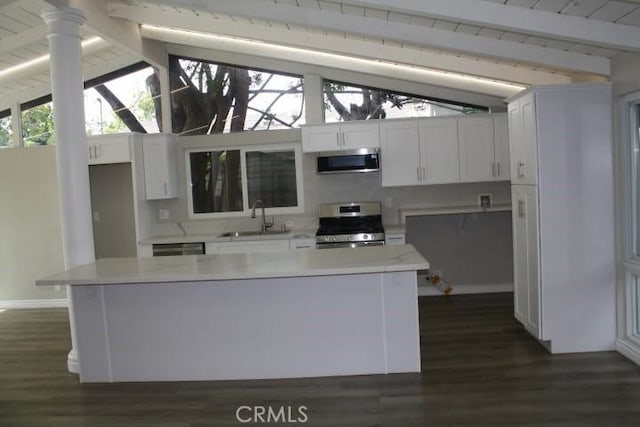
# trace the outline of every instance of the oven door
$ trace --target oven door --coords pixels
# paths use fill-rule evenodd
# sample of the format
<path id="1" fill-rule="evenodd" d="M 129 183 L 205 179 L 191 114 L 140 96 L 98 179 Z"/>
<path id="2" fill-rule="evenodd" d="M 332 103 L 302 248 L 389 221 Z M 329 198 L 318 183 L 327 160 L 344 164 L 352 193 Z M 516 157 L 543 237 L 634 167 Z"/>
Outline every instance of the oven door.
<path id="1" fill-rule="evenodd" d="M 380 246 L 384 245 L 384 241 L 366 241 L 361 242 L 341 242 L 321 243 L 317 243 L 316 246 L 317 249 L 344 248 L 366 247 L 369 246 Z"/>

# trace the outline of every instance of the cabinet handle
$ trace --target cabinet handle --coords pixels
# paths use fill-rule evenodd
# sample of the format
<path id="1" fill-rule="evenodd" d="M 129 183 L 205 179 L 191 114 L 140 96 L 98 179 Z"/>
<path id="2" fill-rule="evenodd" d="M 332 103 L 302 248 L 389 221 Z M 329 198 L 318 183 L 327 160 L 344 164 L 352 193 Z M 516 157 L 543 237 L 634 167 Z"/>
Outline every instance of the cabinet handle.
<path id="1" fill-rule="evenodd" d="M 518 179 L 523 179 L 525 178 L 524 167 L 525 163 L 521 161 L 519 162 L 518 163 Z"/>
<path id="2" fill-rule="evenodd" d="M 496 177 L 496 163 L 494 162 L 492 162 L 492 177 Z"/>
<path id="3" fill-rule="evenodd" d="M 336 135 L 336 139 L 337 147 L 340 147 L 341 143 L 340 136 L 341 135 L 340 132 L 337 132 Z"/>
<path id="4" fill-rule="evenodd" d="M 89 146 L 89 159 L 94 159 L 93 150 L 93 146 Z"/>
<path id="5" fill-rule="evenodd" d="M 497 177 L 500 177 L 501 175 L 501 166 L 500 162 L 497 162 Z"/>
<path id="6" fill-rule="evenodd" d="M 166 195 L 168 194 L 167 183 L 165 180 L 164 185 L 164 194 Z"/>
<path id="7" fill-rule="evenodd" d="M 421 179 L 423 182 L 426 178 L 426 168 L 423 166 L 421 169 Z"/>
<path id="8" fill-rule="evenodd" d="M 525 218 L 525 201 L 523 200 L 518 200 L 518 214 L 519 218 Z"/>
<path id="9" fill-rule="evenodd" d="M 419 166 L 416 168 L 417 172 L 417 180 L 420 181 L 421 181 L 420 169 L 422 169 Z"/>

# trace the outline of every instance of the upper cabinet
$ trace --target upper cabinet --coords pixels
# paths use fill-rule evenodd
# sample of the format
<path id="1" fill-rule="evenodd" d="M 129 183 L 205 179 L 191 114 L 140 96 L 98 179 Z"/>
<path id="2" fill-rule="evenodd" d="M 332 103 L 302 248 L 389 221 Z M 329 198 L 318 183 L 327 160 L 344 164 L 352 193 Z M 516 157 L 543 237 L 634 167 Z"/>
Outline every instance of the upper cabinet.
<path id="1" fill-rule="evenodd" d="M 352 122 L 346 122 L 302 126 L 302 142 L 303 152 L 308 153 L 316 152 L 333 151 L 352 150 L 362 148 L 376 148 L 380 146 L 379 136 L 378 121 L 356 121 Z"/>
<path id="2" fill-rule="evenodd" d="M 509 180 L 509 153 L 507 125 L 507 118 L 505 114 L 494 114 L 496 115 L 470 116 L 458 119 L 459 152 L 460 156 L 460 176 L 462 182 L 476 182 Z"/>
<path id="3" fill-rule="evenodd" d="M 130 141 L 135 138 L 135 134 L 108 134 L 110 135 L 87 136 L 88 154 L 88 164 L 93 165 L 131 162 L 131 154 Z"/>
<path id="4" fill-rule="evenodd" d="M 508 109 L 509 125 L 509 132 L 511 167 L 511 182 L 514 184 L 524 184 L 533 185 L 537 184 L 537 139 L 535 93 L 531 92 L 509 103 Z"/>
<path id="5" fill-rule="evenodd" d="M 150 134 L 143 136 L 142 146 L 143 150 L 144 171 L 145 183 L 145 192 L 147 200 L 177 198 L 177 155 L 174 140 L 174 135 L 168 134 Z"/>
<path id="6" fill-rule="evenodd" d="M 397 186 L 509 180 L 509 153 L 506 114 L 397 120 L 380 121 L 380 142 L 383 186 Z"/>

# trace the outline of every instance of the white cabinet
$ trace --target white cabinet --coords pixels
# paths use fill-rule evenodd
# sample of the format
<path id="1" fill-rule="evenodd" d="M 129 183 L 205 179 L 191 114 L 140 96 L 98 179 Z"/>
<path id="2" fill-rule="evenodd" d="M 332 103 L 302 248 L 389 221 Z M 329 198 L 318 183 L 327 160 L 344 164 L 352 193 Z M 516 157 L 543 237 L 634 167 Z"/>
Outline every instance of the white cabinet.
<path id="1" fill-rule="evenodd" d="M 509 180 L 509 153 L 506 114 L 496 114 L 494 115 L 470 116 L 458 119 L 458 133 L 460 161 L 460 182 L 481 182 L 486 181 Z"/>
<path id="2" fill-rule="evenodd" d="M 520 184 L 535 185 L 537 181 L 538 168 L 537 159 L 538 155 L 537 148 L 536 110 L 534 93 L 528 93 L 521 98 L 509 103 L 508 112 L 509 122 L 508 120 L 510 148 L 510 175 L 512 184 Z"/>
<path id="3" fill-rule="evenodd" d="M 169 134 L 153 134 L 151 135 L 144 135 L 142 143 L 144 168 L 145 188 L 146 200 L 177 198 L 177 157 L 174 136 Z"/>
<path id="4" fill-rule="evenodd" d="M 289 251 L 289 239 L 266 239 L 264 240 L 232 241 L 228 242 L 209 242 L 205 243 L 205 252 L 208 254 L 223 253 L 245 253 Z"/>
<path id="5" fill-rule="evenodd" d="M 293 238 L 289 240 L 289 250 L 308 249 L 316 249 L 316 242 L 315 238 L 311 237 L 305 237 L 303 238 Z"/>
<path id="6" fill-rule="evenodd" d="M 385 233 L 385 245 L 402 245 L 406 244 L 405 233 Z"/>
<path id="7" fill-rule="evenodd" d="M 537 186 L 523 186 L 519 185 L 512 188 L 513 257 L 514 261 L 514 315 L 532 335 L 539 339 L 542 339 L 540 316 L 540 293 L 538 264 L 538 213 Z"/>
<path id="8" fill-rule="evenodd" d="M 545 86 L 531 89 L 509 100 L 509 122 L 512 163 L 513 242 L 514 252 L 514 315 L 531 334 L 545 343 L 552 353 L 613 350 L 615 346 L 616 331 L 615 300 L 616 283 L 615 274 L 614 183 L 611 112 L 612 104 L 611 84 L 605 83 L 583 83 L 579 84 Z"/>
<path id="9" fill-rule="evenodd" d="M 384 121 L 380 123 L 380 154 L 382 183 L 382 187 L 391 186 L 416 185 L 421 184 L 420 175 L 421 162 L 420 161 L 420 144 L 418 132 L 418 121 L 413 120 L 394 120 Z"/>
<path id="10" fill-rule="evenodd" d="M 376 148 L 380 146 L 379 138 L 378 121 L 356 121 L 352 122 L 348 122 L 302 126 L 302 145 L 304 153 L 314 152 L 352 150 L 362 148 Z"/>
<path id="11" fill-rule="evenodd" d="M 430 118 L 418 120 L 418 130 L 420 142 L 420 158 L 421 168 L 419 172 L 422 184 L 432 184 L 460 182 L 459 165 L 458 130 L 456 118 Z"/>
<path id="12" fill-rule="evenodd" d="M 88 161 L 89 165 L 120 163 L 125 163 L 131 161 L 130 141 L 133 136 L 130 134 L 112 134 L 114 135 L 87 136 L 88 154 Z"/>
<path id="13" fill-rule="evenodd" d="M 381 141 L 381 154 L 382 186 L 421 185 L 460 182 L 459 169 L 457 130 L 457 123 L 456 118 L 431 118 L 416 120 L 392 120 L 380 123 Z"/>

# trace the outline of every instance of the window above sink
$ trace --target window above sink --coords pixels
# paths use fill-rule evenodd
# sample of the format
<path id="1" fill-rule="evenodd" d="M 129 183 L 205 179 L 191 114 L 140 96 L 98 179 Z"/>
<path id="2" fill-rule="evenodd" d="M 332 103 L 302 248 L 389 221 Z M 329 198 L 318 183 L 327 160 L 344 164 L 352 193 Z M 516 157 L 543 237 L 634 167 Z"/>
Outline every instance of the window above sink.
<path id="1" fill-rule="evenodd" d="M 251 206 L 258 200 L 262 201 L 269 215 L 300 213 L 304 211 L 303 201 L 302 156 L 300 144 L 273 144 L 247 147 L 207 148 L 188 149 L 185 154 L 188 207 L 190 219 L 250 216 Z"/>

